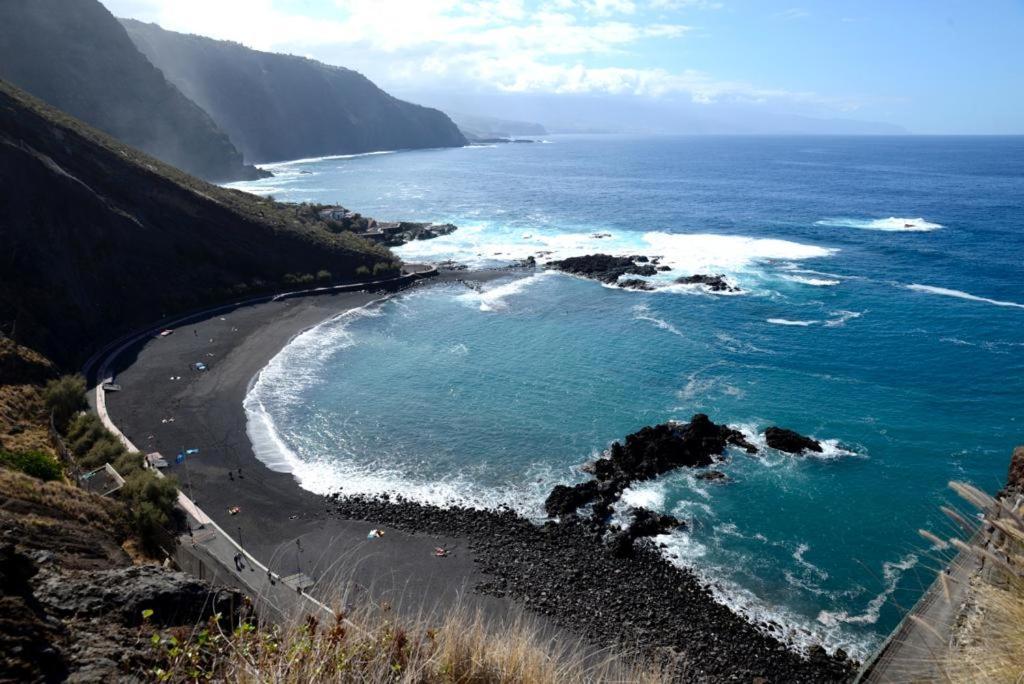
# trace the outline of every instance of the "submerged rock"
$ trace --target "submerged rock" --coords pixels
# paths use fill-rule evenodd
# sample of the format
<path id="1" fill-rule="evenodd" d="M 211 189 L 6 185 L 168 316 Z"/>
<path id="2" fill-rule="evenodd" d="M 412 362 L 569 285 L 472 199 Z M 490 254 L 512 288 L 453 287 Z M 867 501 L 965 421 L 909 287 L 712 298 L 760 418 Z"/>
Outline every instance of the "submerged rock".
<path id="1" fill-rule="evenodd" d="M 546 267 L 551 268 L 567 273 L 600 281 L 609 284 L 615 284 L 621 276 L 628 274 L 643 276 L 652 276 L 657 273 L 657 269 L 649 263 L 640 264 L 636 263 L 636 257 L 618 257 L 605 254 L 594 254 L 547 262 Z"/>
<path id="2" fill-rule="evenodd" d="M 739 292 L 740 289 L 729 284 L 721 274 L 717 275 L 695 274 L 696 275 L 684 276 L 676 279 L 676 284 L 693 285 L 702 285 L 715 292 Z"/>
<path id="3" fill-rule="evenodd" d="M 773 426 L 765 430 L 766 441 L 769 447 L 788 453 L 797 454 L 807 451 L 822 453 L 822 448 L 820 442 L 788 429 Z"/>
<path id="4" fill-rule="evenodd" d="M 726 482 L 730 479 L 725 473 L 717 470 L 706 470 L 696 475 L 695 478 L 699 480 L 708 481 Z"/>

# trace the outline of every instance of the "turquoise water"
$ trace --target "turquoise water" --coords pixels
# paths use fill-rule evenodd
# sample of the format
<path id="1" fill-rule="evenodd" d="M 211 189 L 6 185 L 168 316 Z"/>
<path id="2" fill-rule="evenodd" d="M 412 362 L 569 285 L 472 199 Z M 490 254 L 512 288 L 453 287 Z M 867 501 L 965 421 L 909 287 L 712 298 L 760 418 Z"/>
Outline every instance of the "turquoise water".
<path id="1" fill-rule="evenodd" d="M 651 293 L 625 291 L 554 273 L 492 282 L 479 292 L 454 284 L 422 290 L 325 323 L 294 340 L 264 371 L 249 396 L 250 431 L 262 459 L 317 492 L 400 492 L 424 501 L 511 506 L 537 516 L 552 485 L 584 478 L 577 468 L 612 442 L 641 427 L 701 412 L 757 435 L 777 423 L 827 441 L 822 457 L 730 455 L 727 485 L 699 483 L 683 471 L 630 490 L 626 501 L 672 512 L 691 521 L 691 530 L 665 539 L 669 556 L 704 576 L 722 600 L 752 616 L 784 622 L 795 644 L 819 642 L 863 655 L 887 633 L 934 575 L 937 564 L 916 529 L 947 530 L 938 512 L 949 479 L 968 479 L 992 491 L 1000 486 L 1012 447 L 1023 440 L 1019 398 L 1024 390 L 1024 141 L 1018 138 L 648 138 L 582 137 L 553 138 L 552 143 L 313 160 L 275 167 L 278 177 L 242 186 L 286 200 L 337 201 L 374 217 L 452 221 L 461 227 L 454 235 L 400 248 L 406 259 L 452 258 L 480 266 L 549 251 L 552 257 L 598 252 L 659 255 L 675 269 L 662 280 L 692 273 L 723 273 L 744 292 L 726 297 L 679 285 Z"/>

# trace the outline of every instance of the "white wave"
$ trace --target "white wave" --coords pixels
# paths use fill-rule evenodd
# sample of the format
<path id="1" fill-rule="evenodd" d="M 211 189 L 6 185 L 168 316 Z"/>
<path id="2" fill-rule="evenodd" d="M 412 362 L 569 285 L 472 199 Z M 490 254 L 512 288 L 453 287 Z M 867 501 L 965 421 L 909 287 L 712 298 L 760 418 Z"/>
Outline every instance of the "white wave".
<path id="1" fill-rule="evenodd" d="M 662 479 L 648 482 L 637 483 L 624 490 L 620 498 L 621 502 L 627 506 L 635 508 L 643 507 L 652 510 L 661 510 L 665 507 L 666 495 L 666 481 Z"/>
<path id="2" fill-rule="evenodd" d="M 890 217 L 882 219 L 862 219 L 843 217 L 837 217 L 817 221 L 816 225 L 854 228 L 887 232 L 928 232 L 944 228 L 941 224 L 930 222 L 922 218 L 910 218 Z"/>
<path id="3" fill-rule="evenodd" d="M 794 320 L 779 318 L 769 318 L 766 322 L 777 325 L 788 326 L 806 327 L 820 323 L 818 320 Z"/>
<path id="4" fill-rule="evenodd" d="M 648 305 L 644 304 L 633 307 L 634 319 L 651 323 L 656 327 L 667 331 L 685 339 L 686 335 L 672 324 L 664 320 L 651 315 Z"/>
<path id="5" fill-rule="evenodd" d="M 762 348 L 723 332 L 716 332 L 715 337 L 720 342 L 722 347 L 728 351 L 740 354 L 748 354 L 753 353 L 774 355 L 776 353 L 769 349 Z"/>
<path id="6" fill-rule="evenodd" d="M 832 256 L 835 249 L 777 239 L 708 234 L 673 234 L 661 232 L 610 231 L 564 232 L 538 226 L 526 230 L 521 226 L 503 226 L 492 223 L 471 223 L 448 235 L 425 241 L 414 241 L 394 249 L 402 258 L 411 261 L 442 261 L 450 259 L 475 267 L 487 267 L 533 257 L 542 262 L 597 253 L 625 256 L 641 254 L 660 257 L 660 264 L 671 269 L 650 277 L 651 282 L 660 286 L 659 291 L 684 293 L 705 292 L 705 288 L 677 285 L 673 281 L 681 275 L 706 274 L 723 274 L 730 283 L 738 284 L 777 260 L 794 261 Z"/>
<path id="7" fill-rule="evenodd" d="M 821 580 L 825 580 L 829 577 L 828 573 L 804 558 L 804 554 L 810 550 L 810 546 L 806 544 L 799 544 L 797 548 L 792 555 L 792 558 L 802 567 L 816 576 Z"/>
<path id="8" fill-rule="evenodd" d="M 825 321 L 824 325 L 827 327 L 843 327 L 848 320 L 853 320 L 862 316 L 864 312 L 857 312 L 845 310 L 837 310 L 839 311 L 830 312 L 830 315 L 836 316 Z"/>
<path id="9" fill-rule="evenodd" d="M 831 654 L 840 648 L 855 658 L 862 659 L 869 655 L 875 645 L 873 637 L 855 637 L 847 633 L 838 622 L 827 624 L 804 617 L 784 607 L 765 601 L 746 588 L 723 577 L 729 570 L 714 567 L 706 562 L 706 548 L 684 531 L 678 531 L 670 534 L 656 537 L 655 541 L 666 545 L 666 554 L 671 560 L 692 571 L 711 592 L 714 599 L 734 612 L 744 617 L 758 629 L 805 654 L 812 646 L 821 645 Z"/>
<path id="10" fill-rule="evenodd" d="M 834 279 L 813 278 L 796 275 L 785 275 L 784 279 L 794 282 L 819 287 L 826 287 L 839 285 L 841 281 Z"/>
<path id="11" fill-rule="evenodd" d="M 869 601 L 863 613 L 852 615 L 846 611 L 821 611 L 817 618 L 818 622 L 827 626 L 831 626 L 841 623 L 867 625 L 876 623 L 879 618 L 881 609 L 895 591 L 903 572 L 916 566 L 919 557 L 913 554 L 908 554 L 898 561 L 883 563 L 883 570 L 884 587 L 880 593 Z"/>
<path id="12" fill-rule="evenodd" d="M 972 301 L 991 304 L 996 306 L 1018 308 L 1024 309 L 1024 304 L 1008 301 L 1003 301 L 982 297 L 958 290 L 918 284 L 909 284 L 904 287 L 911 290 Z"/>
<path id="13" fill-rule="evenodd" d="M 393 154 L 397 152 L 396 150 L 383 150 L 363 153 L 332 155 L 274 162 L 256 165 L 259 168 L 273 172 L 279 169 L 295 166 L 337 160 L 375 156 Z"/>
<path id="14" fill-rule="evenodd" d="M 994 353 L 1003 354 L 1009 353 L 1006 348 L 1024 347 L 1024 342 L 998 341 L 971 341 L 953 337 L 942 337 L 939 341 L 960 346 L 978 347 Z"/>
<path id="15" fill-rule="evenodd" d="M 863 454 L 849 449 L 845 447 L 836 439 L 817 439 L 823 452 L 805 452 L 804 455 L 810 458 L 816 458 L 824 460 L 832 460 L 845 457 L 856 456 L 863 456 Z"/>
<path id="16" fill-rule="evenodd" d="M 479 310 L 485 312 L 492 312 L 504 310 L 508 308 L 507 298 L 519 293 L 529 287 L 538 283 L 543 279 L 554 274 L 553 272 L 542 271 L 528 276 L 517 277 L 510 282 L 487 283 L 479 290 L 470 290 L 459 296 L 459 300 L 478 306 Z"/>
<path id="17" fill-rule="evenodd" d="M 741 389 L 724 381 L 723 377 L 714 375 L 704 376 L 705 372 L 714 367 L 720 365 L 716 363 L 688 375 L 686 383 L 682 389 L 677 392 L 678 399 L 688 404 L 696 400 L 703 400 L 714 392 L 724 395 L 740 398 L 745 397 L 745 392 Z M 681 406 L 678 410 L 689 410 L 690 406 Z"/>

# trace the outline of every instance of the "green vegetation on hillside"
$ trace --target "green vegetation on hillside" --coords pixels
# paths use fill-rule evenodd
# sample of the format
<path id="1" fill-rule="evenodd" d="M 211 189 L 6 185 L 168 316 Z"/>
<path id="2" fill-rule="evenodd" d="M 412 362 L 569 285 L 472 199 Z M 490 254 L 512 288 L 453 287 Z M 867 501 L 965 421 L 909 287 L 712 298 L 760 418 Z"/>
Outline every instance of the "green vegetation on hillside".
<path id="1" fill-rule="evenodd" d="M 288 275 L 329 272 L 333 282 L 352 282 L 358 268 L 397 261 L 386 248 L 367 242 L 346 231 L 334 232 L 322 221 L 275 201 L 206 183 L 118 141 L 0 81 L 0 179 L 7 200 L 0 204 L 0 277 L 0 331 L 66 366 L 78 363 L 96 347 L 135 326 L 182 311 L 285 288 Z"/>
<path id="2" fill-rule="evenodd" d="M 47 452 L 37 451 L 17 452 L 13 453 L 0 450 L 0 465 L 26 474 L 44 481 L 59 480 L 62 476 L 63 470 L 59 462 Z"/>

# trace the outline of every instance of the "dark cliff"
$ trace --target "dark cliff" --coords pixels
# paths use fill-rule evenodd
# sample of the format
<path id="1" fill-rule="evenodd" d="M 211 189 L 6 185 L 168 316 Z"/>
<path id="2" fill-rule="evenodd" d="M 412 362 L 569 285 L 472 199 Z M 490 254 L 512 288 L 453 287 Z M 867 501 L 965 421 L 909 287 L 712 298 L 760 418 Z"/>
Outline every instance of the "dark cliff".
<path id="1" fill-rule="evenodd" d="M 250 161 L 258 163 L 337 154 L 350 154 L 384 150 L 461 146 L 467 144 L 463 134 L 443 112 L 395 99 L 357 72 L 296 56 L 259 52 L 234 43 L 167 31 L 156 25 L 130 20 L 121 20 L 137 47 L 177 86 L 212 117 Z"/>
<path id="2" fill-rule="evenodd" d="M 242 155 L 203 110 L 187 98 L 136 48 L 119 22 L 97 0 L 3 0 L 0 4 L 0 77 L 120 140 L 187 171 L 211 180 L 229 180 L 259 177 L 263 172 L 243 164 Z"/>
<path id="3" fill-rule="evenodd" d="M 64 364 L 80 362 L 96 345 L 129 328 L 177 311 L 265 289 L 287 281 L 290 274 L 317 274 L 335 281 L 350 279 L 356 268 L 393 260 L 389 252 L 346 233 L 334 234 L 325 225 L 300 215 L 297 208 L 206 183 L 130 148 L 0 81 L 0 226 L 0 331 Z"/>

